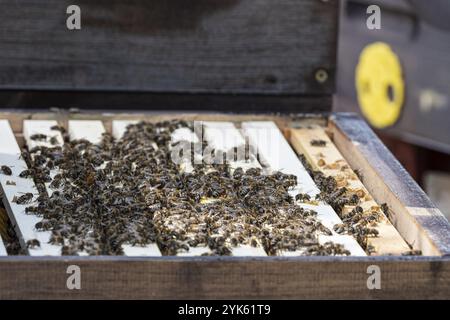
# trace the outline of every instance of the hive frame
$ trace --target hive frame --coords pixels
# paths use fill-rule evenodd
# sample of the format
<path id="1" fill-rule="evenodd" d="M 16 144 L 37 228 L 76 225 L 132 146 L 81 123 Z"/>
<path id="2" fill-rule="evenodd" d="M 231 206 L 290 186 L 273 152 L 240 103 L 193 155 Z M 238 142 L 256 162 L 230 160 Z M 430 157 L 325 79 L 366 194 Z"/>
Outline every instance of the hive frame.
<path id="1" fill-rule="evenodd" d="M 295 127 L 299 124 L 319 124 L 329 129 L 336 146 L 346 157 L 353 169 L 361 169 L 363 174 L 373 178 L 372 182 L 364 181 L 367 188 L 373 195 L 376 201 L 383 200 L 396 212 L 394 224 L 403 237 L 431 255 L 425 256 L 310 257 L 265 257 L 261 258 L 231 257 L 149 257 L 142 258 L 101 256 L 95 257 L 46 257 L 12 256 L 0 257 L 0 298 L 9 298 L 190 298 L 327 298 L 344 299 L 348 298 L 447 299 L 450 294 L 450 246 L 448 222 L 361 118 L 353 114 L 305 115 L 289 116 L 257 115 L 203 114 L 186 113 L 166 114 L 147 112 L 138 112 L 139 117 L 151 121 L 158 121 L 179 118 L 190 120 L 200 119 L 207 120 L 240 121 L 268 120 L 275 121 L 282 127 Z M 0 112 L 0 118 L 9 120 L 19 142 L 23 143 L 21 132 L 23 119 L 60 119 L 53 113 L 21 110 L 7 111 Z M 87 113 L 70 115 L 70 119 L 102 119 L 107 129 L 111 129 L 112 119 L 134 119 L 137 113 L 103 113 L 99 110 Z M 83 290 L 79 292 L 67 290 L 65 284 L 67 267 L 72 264 L 79 265 L 84 272 Z M 382 290 L 367 290 L 367 268 L 372 265 L 378 266 L 382 273 Z M 111 281 L 119 277 L 122 281 Z M 427 214 L 417 214 L 425 210 Z"/>

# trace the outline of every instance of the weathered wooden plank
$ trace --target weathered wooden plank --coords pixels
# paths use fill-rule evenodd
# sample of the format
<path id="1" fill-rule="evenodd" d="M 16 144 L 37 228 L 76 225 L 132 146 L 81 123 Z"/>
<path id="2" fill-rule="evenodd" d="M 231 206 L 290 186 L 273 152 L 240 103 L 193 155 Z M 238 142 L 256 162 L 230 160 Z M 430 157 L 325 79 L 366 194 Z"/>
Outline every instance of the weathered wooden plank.
<path id="1" fill-rule="evenodd" d="M 260 0 L 256 2 L 251 0 L 196 1 L 187 7 L 184 1 L 176 0 L 166 2 L 137 0 L 127 2 L 116 0 L 81 1 L 77 3 L 82 11 L 82 31 L 68 31 L 65 23 L 67 7 L 74 3 L 68 0 L 49 0 L 44 3 L 34 0 L 19 3 L 9 0 L 2 3 L 9 9 L 0 11 L 0 20 L 2 49 L 0 53 L 0 88 L 42 89 L 144 91 L 163 92 L 228 92 L 237 93 L 332 94 L 334 85 L 332 81 L 335 67 L 337 8 L 337 1 L 295 0 Z M 315 78 L 315 71 L 321 67 L 329 72 L 328 81 L 319 84 Z"/>
<path id="2" fill-rule="evenodd" d="M 390 209 L 389 215 L 392 223 L 408 243 L 416 250 L 421 250 L 424 255 L 450 255 L 450 224 L 440 211 L 435 206 L 417 184 L 383 144 L 365 122 L 355 114 L 339 114 L 332 117 L 330 123 L 330 129 L 333 135 L 333 140 L 336 146 L 345 156 L 353 169 L 358 169 L 362 172 L 364 184 L 376 201 L 380 203 L 386 203 Z"/>
<path id="3" fill-rule="evenodd" d="M 81 139 L 85 139 L 89 141 L 94 144 L 97 144 L 101 142 L 103 133 L 107 132 L 106 131 L 103 125 L 102 121 L 96 120 L 69 120 L 68 125 L 68 130 L 71 140 Z M 123 244 L 122 247 L 124 254 L 128 256 L 161 256 L 161 253 L 156 243 L 152 243 L 145 246 L 135 246 L 127 244 Z"/>
<path id="4" fill-rule="evenodd" d="M 244 135 L 248 137 L 251 148 L 258 156 L 259 161 L 274 171 L 280 171 L 287 174 L 292 174 L 296 176 L 298 185 L 290 192 L 293 197 L 300 193 L 308 194 L 313 200 L 319 192 L 317 187 L 296 155 L 274 122 L 266 121 L 259 121 L 255 122 L 242 122 L 242 128 Z M 298 205 L 306 209 L 314 210 L 318 213 L 317 218 L 322 224 L 332 232 L 332 236 L 324 235 L 319 235 L 319 242 L 323 243 L 330 241 L 344 245 L 353 255 L 360 256 L 365 256 L 366 254 L 353 237 L 346 235 L 340 235 L 333 231 L 334 225 L 342 223 L 341 220 L 330 206 L 321 202 L 317 202 L 317 204 L 306 204 L 298 201 Z M 286 254 L 301 254 L 301 252 L 291 253 L 286 252 Z"/>
<path id="5" fill-rule="evenodd" d="M 17 143 L 7 120 L 0 120 L 0 134 L 1 138 L 0 149 L 0 164 L 10 166 L 12 170 L 12 176 L 7 176 L 0 173 L 0 182 L 4 195 L 3 202 L 13 225 L 22 247 L 27 250 L 30 255 L 37 256 L 51 255 L 56 256 L 61 254 L 61 246 L 48 244 L 51 234 L 49 231 L 37 231 L 34 225 L 42 219 L 33 215 L 25 214 L 25 208 L 29 206 L 35 206 L 31 203 L 24 205 L 20 205 L 13 201 L 15 196 L 16 197 L 29 193 L 33 194 L 33 199 L 38 194 L 32 179 L 20 178 L 19 175 L 22 171 L 28 168 L 25 162 L 21 157 L 21 151 Z M 40 246 L 27 248 L 27 241 L 38 240 Z"/>
<path id="6" fill-rule="evenodd" d="M 169 258 L 138 258 L 130 259 L 126 257 L 92 257 L 55 259 L 51 260 L 22 258 L 1 257 L 0 262 L 0 299 L 177 299 L 447 299 L 450 295 L 450 259 L 378 257 L 354 258 L 350 257 L 300 257 L 290 258 L 268 257 L 247 259 L 227 257 Z M 66 284 L 68 276 L 66 272 L 69 265 L 76 265 L 80 267 L 82 276 L 82 290 L 68 290 Z M 367 286 L 368 275 L 367 270 L 370 265 L 377 265 L 381 271 L 381 290 L 369 290 Z"/>
<path id="7" fill-rule="evenodd" d="M 351 168 L 348 163 L 327 135 L 323 127 L 308 127 L 310 128 L 294 129 L 290 130 L 290 140 L 294 148 L 297 152 L 305 155 L 313 168 L 322 172 L 327 176 L 331 176 L 335 178 L 339 186 L 357 193 L 360 197 L 360 201 L 359 205 L 367 212 L 374 212 L 380 217 L 376 226 L 372 227 L 378 231 L 378 237 L 369 237 L 367 241 L 368 245 L 373 247 L 375 255 L 387 255 L 391 254 L 400 255 L 410 250 L 410 248 L 382 211 L 379 204 L 376 203 L 362 182 Z M 325 145 L 318 146 L 311 143 L 314 139 L 325 143 Z M 352 210 L 356 206 L 346 206 L 343 212 L 345 213 Z"/>

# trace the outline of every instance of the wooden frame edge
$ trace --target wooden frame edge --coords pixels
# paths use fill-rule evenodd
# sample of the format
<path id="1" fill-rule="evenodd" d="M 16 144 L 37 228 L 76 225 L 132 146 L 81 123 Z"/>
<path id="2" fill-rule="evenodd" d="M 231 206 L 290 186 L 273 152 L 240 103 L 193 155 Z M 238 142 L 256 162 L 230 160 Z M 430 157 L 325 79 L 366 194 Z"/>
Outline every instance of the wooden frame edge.
<path id="1" fill-rule="evenodd" d="M 391 221 L 407 242 L 415 249 L 421 250 L 424 255 L 445 256 L 450 255 L 450 224 L 436 206 L 430 201 L 428 197 L 379 139 L 366 123 L 358 115 L 351 113 L 338 113 L 330 116 L 329 127 L 334 143 L 354 169 L 362 168 L 364 173 L 363 182 L 378 203 L 385 202 L 392 210 Z"/>
<path id="2" fill-rule="evenodd" d="M 333 257 L 270 258 L 232 258 L 225 259 L 217 257 L 182 258 L 167 258 L 89 257 L 47 258 L 0 258 L 0 299 L 7 299 L 447 299 L 450 295 L 450 258 L 416 257 L 370 257 L 345 259 Z M 79 266 L 81 274 L 81 290 L 69 290 L 66 285 L 69 275 L 66 268 L 71 265 Z M 370 276 L 369 266 L 379 266 L 381 278 L 381 289 L 368 289 L 367 282 Z"/>

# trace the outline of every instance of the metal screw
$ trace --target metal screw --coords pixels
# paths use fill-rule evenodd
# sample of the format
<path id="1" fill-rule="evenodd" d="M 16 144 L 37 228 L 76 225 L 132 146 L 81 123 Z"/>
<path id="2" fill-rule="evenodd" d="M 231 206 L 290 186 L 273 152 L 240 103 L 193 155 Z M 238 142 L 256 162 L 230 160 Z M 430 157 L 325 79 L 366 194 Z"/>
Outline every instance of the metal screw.
<path id="1" fill-rule="evenodd" d="M 318 69 L 315 73 L 315 78 L 317 82 L 322 84 L 326 82 L 328 78 L 328 74 L 326 70 L 324 69 Z"/>

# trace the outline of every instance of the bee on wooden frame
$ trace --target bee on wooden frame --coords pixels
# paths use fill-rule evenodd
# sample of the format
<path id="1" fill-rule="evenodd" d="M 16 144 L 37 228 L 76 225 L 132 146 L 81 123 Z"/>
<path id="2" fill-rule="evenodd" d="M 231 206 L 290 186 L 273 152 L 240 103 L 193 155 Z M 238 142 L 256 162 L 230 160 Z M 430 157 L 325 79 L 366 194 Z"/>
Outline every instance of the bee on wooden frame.
<path id="1" fill-rule="evenodd" d="M 35 171 L 32 169 L 26 169 L 21 172 L 20 171 L 19 177 L 24 178 L 31 178 L 34 174 Z"/>
<path id="2" fill-rule="evenodd" d="M 311 146 L 320 147 L 325 147 L 327 143 L 325 140 L 318 139 L 314 139 L 310 141 Z"/>
<path id="3" fill-rule="evenodd" d="M 37 133 L 30 136 L 30 138 L 31 140 L 36 141 L 42 141 L 47 139 L 47 135 L 39 133 Z"/>
<path id="4" fill-rule="evenodd" d="M 30 239 L 32 240 L 28 240 L 26 243 L 27 248 L 31 248 L 32 249 L 38 247 L 40 247 L 40 243 L 39 240 L 35 239 Z"/>
<path id="5" fill-rule="evenodd" d="M 31 203 L 31 202 L 33 198 L 33 194 L 31 193 L 26 193 L 18 197 L 16 196 L 15 195 L 12 201 L 13 202 L 18 203 L 16 204 L 22 205 Z"/>
<path id="6" fill-rule="evenodd" d="M 1 173 L 8 176 L 12 175 L 12 169 L 8 166 L 4 165 L 3 164 L 0 168 Z"/>
<path id="7" fill-rule="evenodd" d="M 59 131 L 61 134 L 65 134 L 66 132 L 65 128 L 63 126 L 55 125 L 50 128 L 53 131 Z"/>

